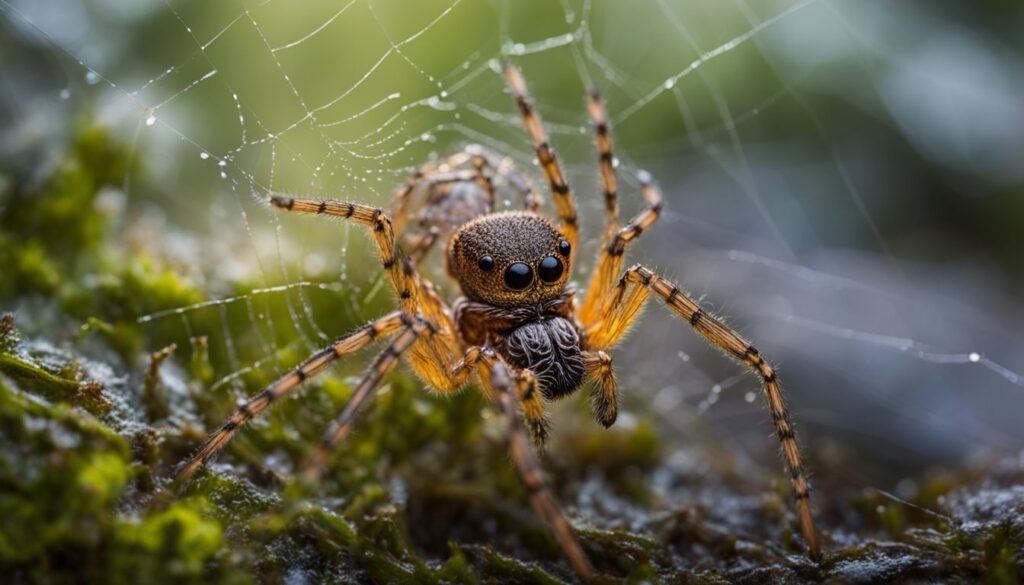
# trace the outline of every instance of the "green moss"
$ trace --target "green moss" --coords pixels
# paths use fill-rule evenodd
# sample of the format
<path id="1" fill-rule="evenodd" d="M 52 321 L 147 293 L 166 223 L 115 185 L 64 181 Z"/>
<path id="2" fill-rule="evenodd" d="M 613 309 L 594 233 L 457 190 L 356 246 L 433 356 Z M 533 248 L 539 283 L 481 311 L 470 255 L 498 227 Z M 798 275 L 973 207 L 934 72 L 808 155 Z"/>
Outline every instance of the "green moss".
<path id="1" fill-rule="evenodd" d="M 41 396 L 54 401 L 66 401 L 80 406 L 94 414 L 101 414 L 110 410 L 111 404 L 103 393 L 103 387 L 100 383 L 84 379 L 80 369 L 73 361 L 59 370 L 51 372 L 24 355 L 4 352 L 0 354 L 0 373 L 7 376 L 20 385 L 31 390 Z"/>
<path id="2" fill-rule="evenodd" d="M 221 551 L 224 545 L 223 530 L 219 522 L 210 518 L 210 507 L 203 499 L 191 499 L 177 503 L 168 509 L 146 516 L 137 522 L 123 521 L 117 525 L 111 571 L 119 581 L 127 583 L 166 583 L 193 582 L 202 578 L 207 574 L 207 566 Z"/>

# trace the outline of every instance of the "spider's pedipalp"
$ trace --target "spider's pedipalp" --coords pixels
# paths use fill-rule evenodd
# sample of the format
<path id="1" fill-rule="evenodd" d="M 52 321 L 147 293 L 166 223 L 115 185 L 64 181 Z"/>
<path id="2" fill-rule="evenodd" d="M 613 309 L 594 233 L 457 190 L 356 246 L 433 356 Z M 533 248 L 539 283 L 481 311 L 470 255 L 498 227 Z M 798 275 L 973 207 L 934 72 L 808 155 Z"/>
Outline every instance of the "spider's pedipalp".
<path id="1" fill-rule="evenodd" d="M 612 367 L 612 358 L 603 351 L 584 351 L 583 356 L 586 368 L 586 376 L 588 380 L 593 382 L 594 386 L 591 396 L 591 403 L 594 415 L 600 424 L 606 428 L 612 427 L 617 418 L 618 399 L 617 394 L 617 386 Z"/>
<path id="2" fill-rule="evenodd" d="M 283 376 L 245 402 L 218 430 L 209 435 L 197 452 L 176 475 L 175 482 L 179 484 L 186 481 L 200 468 L 216 455 L 247 422 L 280 399 L 298 388 L 307 380 L 320 372 L 335 360 L 359 350 L 377 339 L 391 334 L 398 330 L 408 318 L 403 313 L 396 311 L 367 324 L 354 332 L 336 341 L 309 358 L 293 371 Z"/>
<path id="3" fill-rule="evenodd" d="M 707 340 L 736 360 L 744 364 L 761 379 L 765 398 L 772 417 L 772 421 L 790 477 L 800 528 L 811 557 L 817 559 L 820 555 L 820 548 L 809 500 L 810 491 L 794 429 L 775 370 L 762 356 L 758 350 L 720 320 L 704 310 L 694 298 L 674 284 L 638 263 L 627 270 L 620 280 L 605 307 L 606 316 L 587 330 L 587 338 L 591 349 L 607 349 L 616 344 L 635 321 L 640 309 L 648 299 L 652 291 L 673 312 L 682 318 Z"/>

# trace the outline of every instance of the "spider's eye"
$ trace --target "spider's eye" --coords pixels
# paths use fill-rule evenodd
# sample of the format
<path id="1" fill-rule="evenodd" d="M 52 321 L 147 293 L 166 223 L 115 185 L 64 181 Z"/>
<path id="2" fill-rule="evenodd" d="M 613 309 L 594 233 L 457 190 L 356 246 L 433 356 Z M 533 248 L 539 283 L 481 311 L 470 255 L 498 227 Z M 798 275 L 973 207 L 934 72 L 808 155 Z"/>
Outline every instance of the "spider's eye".
<path id="1" fill-rule="evenodd" d="M 480 257 L 478 261 L 478 266 L 481 271 L 487 272 L 493 269 L 495 264 L 493 258 L 489 255 L 485 255 Z"/>
<path id="2" fill-rule="evenodd" d="M 540 277 L 544 282 L 551 283 L 557 282 L 563 272 L 563 264 L 559 259 L 553 256 L 546 256 L 540 263 L 538 267 L 538 273 Z"/>
<path id="3" fill-rule="evenodd" d="M 526 288 L 531 284 L 533 279 L 532 270 L 527 264 L 517 262 L 507 268 L 504 275 L 504 281 L 508 288 L 515 290 L 521 290 Z"/>
<path id="4" fill-rule="evenodd" d="M 561 240 L 558 245 L 558 248 L 561 255 L 568 257 L 571 251 L 571 246 L 569 242 L 565 240 Z"/>

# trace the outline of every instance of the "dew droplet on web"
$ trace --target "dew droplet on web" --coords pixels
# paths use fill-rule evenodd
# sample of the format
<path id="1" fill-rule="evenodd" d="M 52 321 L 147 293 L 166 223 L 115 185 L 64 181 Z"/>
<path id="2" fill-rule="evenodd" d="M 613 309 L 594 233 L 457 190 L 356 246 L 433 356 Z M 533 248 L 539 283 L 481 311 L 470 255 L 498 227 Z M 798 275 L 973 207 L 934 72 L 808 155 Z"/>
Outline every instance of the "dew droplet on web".
<path id="1" fill-rule="evenodd" d="M 969 361 L 973 363 L 976 363 L 980 361 L 981 357 L 979 353 L 975 352 L 971 352 L 968 356 Z"/>
<path id="2" fill-rule="evenodd" d="M 145 122 L 146 126 L 152 126 L 156 124 L 157 119 L 155 115 L 151 114 L 146 118 Z"/>
<path id="3" fill-rule="evenodd" d="M 745 393 L 744 398 L 745 402 L 749 403 L 753 403 L 756 399 L 756 395 L 753 391 L 749 391 Z"/>
<path id="4" fill-rule="evenodd" d="M 672 89 L 675 85 L 675 81 L 674 80 L 670 78 L 665 81 L 663 85 L 666 90 Z"/>
<path id="5" fill-rule="evenodd" d="M 99 83 L 100 77 L 95 71 L 89 70 L 85 76 L 85 80 L 87 84 L 92 85 Z"/>
<path id="6" fill-rule="evenodd" d="M 207 152 L 203 151 L 205 152 L 200 152 L 200 154 L 199 155 L 202 160 L 206 160 L 209 159 L 210 156 Z"/>

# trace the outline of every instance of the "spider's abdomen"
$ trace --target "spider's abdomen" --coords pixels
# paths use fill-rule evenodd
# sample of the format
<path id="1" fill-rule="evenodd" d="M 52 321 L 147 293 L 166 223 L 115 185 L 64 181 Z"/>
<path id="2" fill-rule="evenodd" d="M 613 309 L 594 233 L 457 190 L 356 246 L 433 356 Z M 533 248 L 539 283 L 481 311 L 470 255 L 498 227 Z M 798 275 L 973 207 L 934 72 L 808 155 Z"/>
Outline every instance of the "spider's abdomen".
<path id="1" fill-rule="evenodd" d="M 528 369 L 537 376 L 542 394 L 549 399 L 559 398 L 573 392 L 582 384 L 585 368 L 580 346 L 580 338 L 573 324 L 567 319 L 556 317 L 524 324 L 510 332 L 497 344 L 497 348 L 511 364 L 521 368 Z"/>

